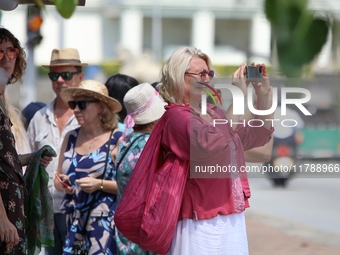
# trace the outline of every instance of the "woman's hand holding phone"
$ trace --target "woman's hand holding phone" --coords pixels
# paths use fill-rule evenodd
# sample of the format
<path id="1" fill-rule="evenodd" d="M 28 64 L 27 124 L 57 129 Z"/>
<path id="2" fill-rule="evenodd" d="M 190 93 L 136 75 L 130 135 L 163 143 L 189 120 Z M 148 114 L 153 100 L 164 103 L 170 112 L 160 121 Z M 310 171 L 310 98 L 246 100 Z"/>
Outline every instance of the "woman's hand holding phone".
<path id="1" fill-rule="evenodd" d="M 56 179 L 58 180 L 61 185 L 64 192 L 69 194 L 73 194 L 74 193 L 74 189 L 72 187 L 70 183 L 69 178 L 67 175 L 61 174 L 62 175 L 55 174 Z"/>

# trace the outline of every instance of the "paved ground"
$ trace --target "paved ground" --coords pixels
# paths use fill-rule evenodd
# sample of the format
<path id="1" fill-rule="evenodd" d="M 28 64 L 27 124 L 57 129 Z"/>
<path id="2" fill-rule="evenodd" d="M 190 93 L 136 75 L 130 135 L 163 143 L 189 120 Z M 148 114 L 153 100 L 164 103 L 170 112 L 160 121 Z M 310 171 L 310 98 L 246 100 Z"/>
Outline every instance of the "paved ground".
<path id="1" fill-rule="evenodd" d="M 335 236 L 329 233 L 324 233 L 306 226 L 300 225 L 267 215 L 249 210 L 246 213 L 246 218 L 248 235 L 249 249 L 250 255 L 340 255 L 340 236 Z"/>

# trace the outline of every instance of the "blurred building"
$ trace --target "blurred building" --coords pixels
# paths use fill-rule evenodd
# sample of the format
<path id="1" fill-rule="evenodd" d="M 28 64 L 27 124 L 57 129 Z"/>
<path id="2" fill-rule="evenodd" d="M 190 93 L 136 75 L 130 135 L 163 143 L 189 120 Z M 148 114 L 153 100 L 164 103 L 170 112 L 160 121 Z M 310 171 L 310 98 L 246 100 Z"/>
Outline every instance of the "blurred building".
<path id="1" fill-rule="evenodd" d="M 44 18 L 42 29 L 43 41 L 36 49 L 34 62 L 38 65 L 48 62 L 48 54 L 53 48 L 72 47 L 78 48 L 83 60 L 92 64 L 99 64 L 106 60 L 116 59 L 118 55 L 116 45 L 127 47 L 135 57 L 147 50 L 151 52 L 155 60 L 159 61 L 169 56 L 174 49 L 182 45 L 194 45 L 210 55 L 214 63 L 226 65 L 238 65 L 243 62 L 252 60 L 269 63 L 271 51 L 271 35 L 270 26 L 263 13 L 263 0 L 194 0 L 87 0 L 85 7 L 77 7 L 75 14 L 68 20 L 62 19 L 53 6 L 48 6 Z M 26 41 L 25 25 L 26 11 L 26 6 L 20 5 L 16 10 L 8 12 L 3 12 L 1 24 L 12 31 L 24 42 Z M 340 46 L 339 30 L 335 30 L 329 38 L 329 42 L 325 47 L 317 62 L 317 67 L 335 69 L 334 63 L 339 63 Z M 311 9 L 320 10 L 327 10 L 333 15 L 335 25 L 340 22 L 340 1 L 328 0 L 310 0 Z"/>
<path id="2" fill-rule="evenodd" d="M 270 25 L 263 12 L 264 0 L 87 0 L 85 7 L 78 7 L 70 19 L 63 19 L 57 12 L 54 6 L 47 6 L 47 11 L 43 13 L 43 23 L 41 31 L 43 38 L 41 44 L 36 47 L 34 53 L 34 61 L 36 66 L 48 63 L 53 48 L 75 47 L 79 50 L 82 61 L 92 65 L 86 71 L 86 78 L 94 78 L 104 82 L 106 78 L 101 74 L 100 65 L 106 62 L 118 61 L 123 64 L 119 71 L 135 77 L 141 82 L 147 81 L 152 83 L 158 80 L 162 62 L 178 47 L 184 45 L 194 46 L 208 53 L 215 65 L 235 66 L 245 62 L 259 62 L 275 66 L 275 60 Z M 312 64 L 312 73 L 321 74 L 309 81 L 304 81 L 312 92 L 313 97 L 308 106 L 314 117 L 305 119 L 306 127 L 305 131 L 306 141 L 315 143 L 304 143 L 301 151 L 304 156 L 314 157 L 322 155 L 326 157 L 340 156 L 340 95 L 338 78 L 333 79 L 327 74 L 338 75 L 340 68 L 340 0 L 309 0 L 310 8 L 316 11 L 328 11 L 332 18 L 333 26 L 328 39 L 321 52 Z M 54 96 L 47 75 L 35 83 L 30 79 L 24 80 L 24 89 L 19 96 L 17 87 L 11 86 L 12 94 L 11 98 L 24 104 L 37 100 L 48 103 Z M 21 42 L 26 43 L 26 5 L 19 5 L 14 11 L 2 12 L 1 25 L 13 32 Z M 30 94 L 35 89 L 36 99 Z M 227 95 L 223 92 L 224 101 Z M 118 71 L 113 70 L 111 75 Z"/>

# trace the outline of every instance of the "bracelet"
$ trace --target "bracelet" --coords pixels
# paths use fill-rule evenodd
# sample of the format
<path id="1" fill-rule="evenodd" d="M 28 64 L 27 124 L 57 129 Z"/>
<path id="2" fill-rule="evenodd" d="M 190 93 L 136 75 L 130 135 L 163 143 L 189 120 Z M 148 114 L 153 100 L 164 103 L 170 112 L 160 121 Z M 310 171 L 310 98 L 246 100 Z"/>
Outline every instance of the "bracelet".
<path id="1" fill-rule="evenodd" d="M 103 179 L 102 179 L 100 188 L 101 190 L 102 192 L 103 190 Z"/>

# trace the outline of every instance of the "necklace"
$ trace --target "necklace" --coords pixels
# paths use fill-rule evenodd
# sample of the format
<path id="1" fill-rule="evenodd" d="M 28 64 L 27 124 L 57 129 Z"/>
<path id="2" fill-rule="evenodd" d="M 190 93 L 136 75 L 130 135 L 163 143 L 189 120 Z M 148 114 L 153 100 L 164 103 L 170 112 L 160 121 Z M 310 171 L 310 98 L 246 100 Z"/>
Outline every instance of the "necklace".
<path id="1" fill-rule="evenodd" d="M 97 140 L 97 137 L 95 137 L 92 142 L 88 142 L 90 143 L 89 148 L 89 149 L 93 149 L 92 148 L 93 143 Z"/>

